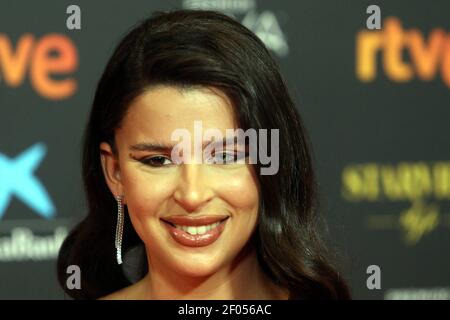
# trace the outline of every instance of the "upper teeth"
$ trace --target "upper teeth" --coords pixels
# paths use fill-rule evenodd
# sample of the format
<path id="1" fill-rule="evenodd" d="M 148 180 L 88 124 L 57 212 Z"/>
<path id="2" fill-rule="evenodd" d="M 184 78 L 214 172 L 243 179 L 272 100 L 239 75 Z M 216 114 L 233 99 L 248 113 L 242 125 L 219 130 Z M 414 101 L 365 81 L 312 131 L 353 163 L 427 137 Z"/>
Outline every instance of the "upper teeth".
<path id="1" fill-rule="evenodd" d="M 176 228 L 181 229 L 193 235 L 199 234 L 203 234 L 217 227 L 220 223 L 221 222 L 217 222 L 212 224 L 199 226 L 189 226 L 175 225 Z"/>

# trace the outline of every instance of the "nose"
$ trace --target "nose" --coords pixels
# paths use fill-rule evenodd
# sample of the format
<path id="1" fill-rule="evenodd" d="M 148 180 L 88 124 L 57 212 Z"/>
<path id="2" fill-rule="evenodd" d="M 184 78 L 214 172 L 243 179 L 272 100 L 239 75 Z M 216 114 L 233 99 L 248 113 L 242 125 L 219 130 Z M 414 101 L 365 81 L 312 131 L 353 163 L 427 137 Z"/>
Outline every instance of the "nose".
<path id="1" fill-rule="evenodd" d="M 188 212 L 192 212 L 195 211 L 209 202 L 212 198 L 214 194 L 213 190 L 210 187 L 211 177 L 208 177 L 205 171 L 205 166 L 201 164 L 182 164 L 181 172 L 174 194 L 174 200 Z"/>

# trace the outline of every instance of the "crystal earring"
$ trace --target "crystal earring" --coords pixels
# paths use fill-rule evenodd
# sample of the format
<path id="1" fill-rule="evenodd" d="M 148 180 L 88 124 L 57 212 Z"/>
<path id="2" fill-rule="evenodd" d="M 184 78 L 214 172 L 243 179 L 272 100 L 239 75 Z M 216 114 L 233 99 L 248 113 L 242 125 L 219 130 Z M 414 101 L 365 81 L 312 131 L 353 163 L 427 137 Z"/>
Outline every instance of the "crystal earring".
<path id="1" fill-rule="evenodd" d="M 117 195 L 119 196 L 115 196 L 118 206 L 118 212 L 116 229 L 115 240 L 115 246 L 116 250 L 117 262 L 119 265 L 122 264 L 122 254 L 121 249 L 123 233 L 124 220 L 123 205 L 123 196 L 121 195 Z"/>

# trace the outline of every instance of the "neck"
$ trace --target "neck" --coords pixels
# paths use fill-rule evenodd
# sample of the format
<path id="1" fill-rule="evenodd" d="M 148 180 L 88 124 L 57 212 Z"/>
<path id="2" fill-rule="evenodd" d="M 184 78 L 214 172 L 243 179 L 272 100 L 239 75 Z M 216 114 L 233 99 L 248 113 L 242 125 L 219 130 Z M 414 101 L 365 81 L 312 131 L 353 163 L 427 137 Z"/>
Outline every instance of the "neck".
<path id="1" fill-rule="evenodd" d="M 172 299 L 170 300 L 189 299 L 196 300 L 207 299 L 230 300 L 239 299 L 243 300 L 252 299 L 280 299 L 287 298 L 287 293 L 280 288 L 275 286 L 262 270 L 257 260 L 256 251 L 251 245 L 244 248 L 232 263 L 211 275 L 203 277 L 194 277 L 184 276 L 150 263 L 150 259 L 148 259 L 150 272 L 140 281 L 139 289 L 144 299 L 161 300 Z"/>

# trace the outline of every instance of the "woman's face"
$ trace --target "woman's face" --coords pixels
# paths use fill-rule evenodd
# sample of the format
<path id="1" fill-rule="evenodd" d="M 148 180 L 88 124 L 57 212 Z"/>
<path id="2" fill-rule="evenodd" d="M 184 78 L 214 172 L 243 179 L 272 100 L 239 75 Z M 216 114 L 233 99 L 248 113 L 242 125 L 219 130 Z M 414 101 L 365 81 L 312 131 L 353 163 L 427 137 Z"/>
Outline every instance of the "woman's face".
<path id="1" fill-rule="evenodd" d="M 192 138 L 192 151 L 194 147 L 194 121 L 201 121 L 203 131 L 210 129 L 218 129 L 225 138 L 227 129 L 237 129 L 231 103 L 223 93 L 217 90 L 193 89 L 182 91 L 174 87 L 160 86 L 145 92 L 132 102 L 115 137 L 119 155 L 117 159 L 113 156 L 109 144 L 101 143 L 103 169 L 108 185 L 114 195 L 123 194 L 133 226 L 145 244 L 152 270 L 168 271 L 189 276 L 208 276 L 231 264 L 243 247 L 249 240 L 256 226 L 259 200 L 257 179 L 254 174 L 251 164 L 239 163 L 218 164 L 210 163 L 197 164 L 192 162 L 194 155 L 180 164 L 171 161 L 171 150 L 137 150 L 131 146 L 145 143 L 152 144 L 175 145 L 178 141 L 172 141 L 171 137 L 173 130 L 186 128 Z M 172 216 L 196 217 L 205 216 L 216 216 L 229 217 L 223 225 L 223 230 L 215 241 L 207 245 L 193 246 L 182 244 L 174 239 L 167 223 L 162 221 Z M 241 147 L 233 145 L 224 149 L 218 157 L 235 153 Z"/>

